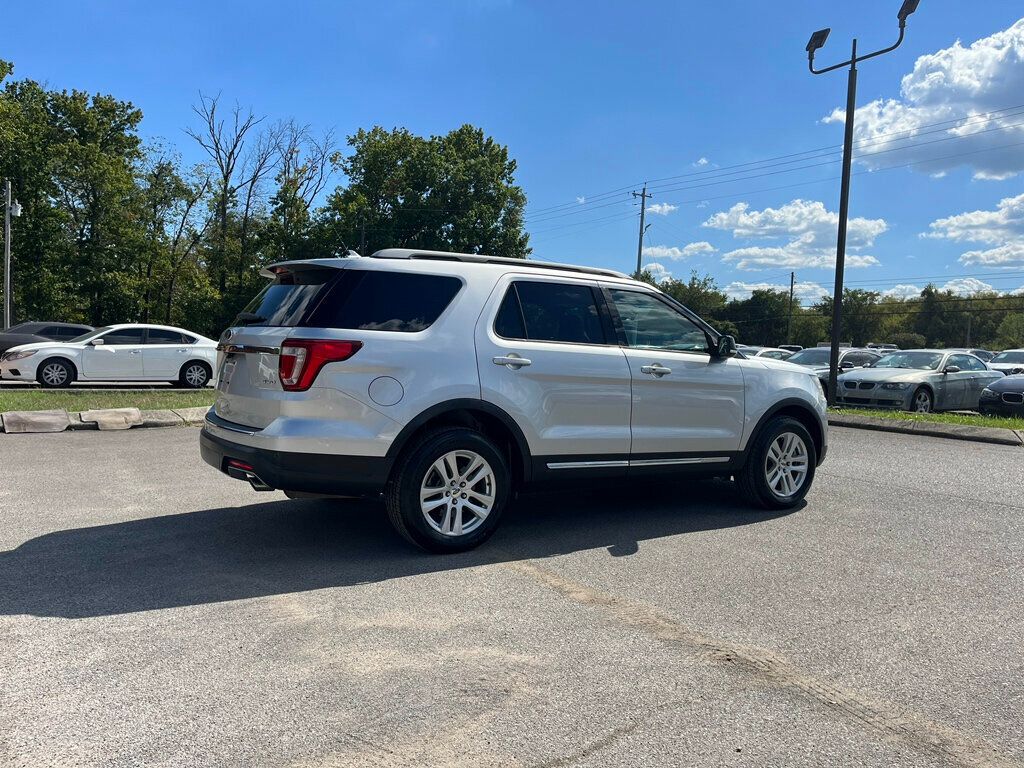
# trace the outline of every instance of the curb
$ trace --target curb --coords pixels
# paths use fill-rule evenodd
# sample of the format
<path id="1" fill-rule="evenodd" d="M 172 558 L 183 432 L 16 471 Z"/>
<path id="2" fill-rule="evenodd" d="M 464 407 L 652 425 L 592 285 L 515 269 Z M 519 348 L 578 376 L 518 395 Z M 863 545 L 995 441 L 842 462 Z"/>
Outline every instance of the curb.
<path id="1" fill-rule="evenodd" d="M 907 419 L 891 419 L 842 414 L 828 413 L 828 425 L 897 433 L 919 435 L 1018 447 L 1024 445 L 1024 440 L 1017 431 L 1005 428 L 932 423 Z"/>
<path id="2" fill-rule="evenodd" d="M 60 432 L 67 430 L 123 430 L 133 428 L 149 428 L 202 425 L 209 407 L 194 407 L 177 409 L 147 410 L 143 411 L 136 408 L 104 409 L 79 412 L 53 411 L 37 411 L 7 412 L 0 415 L 0 432 L 21 433 Z"/>

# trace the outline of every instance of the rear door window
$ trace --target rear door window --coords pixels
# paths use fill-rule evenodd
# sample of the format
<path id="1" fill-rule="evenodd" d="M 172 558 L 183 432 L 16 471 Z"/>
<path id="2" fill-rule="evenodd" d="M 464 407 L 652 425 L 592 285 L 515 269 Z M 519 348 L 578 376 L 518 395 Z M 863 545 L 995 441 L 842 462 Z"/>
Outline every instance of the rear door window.
<path id="1" fill-rule="evenodd" d="M 131 328 L 125 328 L 112 331 L 103 335 L 102 338 L 105 344 L 110 345 L 141 345 L 143 342 L 143 329 Z"/>
<path id="2" fill-rule="evenodd" d="M 593 288 L 586 285 L 528 281 L 516 281 L 509 287 L 495 320 L 495 332 L 504 338 L 523 339 L 580 344 L 606 344 L 606 340 Z"/>
<path id="3" fill-rule="evenodd" d="M 422 331 L 430 327 L 448 306 L 462 286 L 462 281 L 457 277 L 379 270 L 346 270 L 330 285 L 323 297 L 312 310 L 304 314 L 298 325 L 310 327 L 405 332 L 409 333 Z"/>
<path id="4" fill-rule="evenodd" d="M 191 344 L 194 340 L 188 338 L 183 333 L 162 329 L 149 329 L 147 333 L 147 344 Z"/>

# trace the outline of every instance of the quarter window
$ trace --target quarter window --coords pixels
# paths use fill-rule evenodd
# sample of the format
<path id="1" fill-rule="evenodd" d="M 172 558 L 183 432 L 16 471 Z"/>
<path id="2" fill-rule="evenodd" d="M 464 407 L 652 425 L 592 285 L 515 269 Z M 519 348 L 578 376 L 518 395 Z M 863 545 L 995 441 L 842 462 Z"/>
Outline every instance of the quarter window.
<path id="1" fill-rule="evenodd" d="M 495 320 L 495 332 L 501 337 L 580 344 L 605 344 L 606 340 L 593 290 L 590 286 L 584 285 L 526 281 L 516 281 L 509 287 Z"/>
<path id="2" fill-rule="evenodd" d="M 708 338 L 704 330 L 687 317 L 652 294 L 632 290 L 610 289 L 610 294 L 618 312 L 628 346 L 633 348 L 678 351 L 691 351 L 708 352 Z"/>

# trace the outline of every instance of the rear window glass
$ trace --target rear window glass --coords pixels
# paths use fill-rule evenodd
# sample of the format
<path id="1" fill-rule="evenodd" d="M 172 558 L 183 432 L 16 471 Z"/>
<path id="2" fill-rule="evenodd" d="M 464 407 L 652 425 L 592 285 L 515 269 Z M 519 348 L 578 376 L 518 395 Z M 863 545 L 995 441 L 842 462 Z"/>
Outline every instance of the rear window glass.
<path id="1" fill-rule="evenodd" d="M 234 320 L 232 326 L 257 326 L 290 327 L 299 325 L 303 317 L 312 306 L 327 284 L 337 277 L 338 269 L 303 269 L 280 274 L 257 295 Z"/>
<path id="2" fill-rule="evenodd" d="M 462 284 L 457 277 L 374 270 L 345 270 L 331 285 L 312 311 L 302 318 L 301 325 L 311 327 L 406 332 L 416 332 L 424 330 L 434 323 L 456 295 Z"/>

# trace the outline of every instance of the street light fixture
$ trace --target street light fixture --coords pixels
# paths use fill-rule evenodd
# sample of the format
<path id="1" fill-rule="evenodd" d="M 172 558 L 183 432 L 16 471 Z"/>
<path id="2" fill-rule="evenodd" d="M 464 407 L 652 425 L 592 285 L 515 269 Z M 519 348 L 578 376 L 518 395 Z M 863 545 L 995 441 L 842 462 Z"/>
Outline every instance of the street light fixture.
<path id="1" fill-rule="evenodd" d="M 808 66 L 811 73 L 817 75 L 849 66 L 847 101 L 844 121 L 845 125 L 835 275 L 829 372 L 827 394 L 829 404 L 834 406 L 837 388 L 839 345 L 841 336 L 842 300 L 850 189 L 856 93 L 857 63 L 882 55 L 896 49 L 904 39 L 906 19 L 917 10 L 920 0 L 904 0 L 897 16 L 899 23 L 899 37 L 893 45 L 861 56 L 857 55 L 857 40 L 853 38 L 851 59 L 819 70 L 814 67 L 815 52 L 823 47 L 830 33 L 829 27 L 813 33 L 806 47 L 808 55 Z"/>

